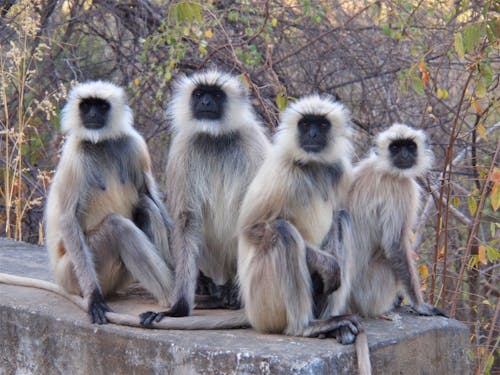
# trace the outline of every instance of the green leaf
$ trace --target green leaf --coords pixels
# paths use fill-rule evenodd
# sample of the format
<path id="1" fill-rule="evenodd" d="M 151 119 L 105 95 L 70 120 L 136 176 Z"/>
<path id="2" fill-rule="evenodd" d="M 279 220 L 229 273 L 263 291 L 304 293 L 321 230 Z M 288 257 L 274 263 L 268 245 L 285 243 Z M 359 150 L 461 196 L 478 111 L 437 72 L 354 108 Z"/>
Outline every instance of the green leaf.
<path id="1" fill-rule="evenodd" d="M 200 4 L 192 2 L 179 2 L 171 7 L 170 11 L 172 12 L 172 16 L 175 22 L 179 24 L 184 23 L 193 23 L 194 21 L 201 22 L 202 18 L 201 11 L 202 9 Z"/>
<path id="2" fill-rule="evenodd" d="M 280 92 L 276 97 L 276 99 L 275 99 L 278 110 L 281 112 L 285 110 L 288 104 L 288 99 L 284 93 L 285 92 Z"/>
<path id="3" fill-rule="evenodd" d="M 477 268 L 479 259 L 478 256 L 478 255 L 473 254 L 475 255 L 471 255 L 468 263 L 468 267 L 471 268 Z"/>
<path id="4" fill-rule="evenodd" d="M 446 89 L 438 88 L 437 91 L 437 95 L 438 99 L 447 99 L 449 96 L 449 94 L 447 90 Z"/>
<path id="5" fill-rule="evenodd" d="M 486 256 L 488 260 L 492 262 L 497 260 L 500 259 L 500 251 L 496 248 L 490 245 L 486 245 Z"/>
<path id="6" fill-rule="evenodd" d="M 495 39 L 492 41 L 494 41 L 500 37 L 500 18 L 496 17 L 494 18 L 488 22 L 488 26 L 487 31 L 488 29 L 491 34 L 491 37 Z"/>
<path id="7" fill-rule="evenodd" d="M 228 21 L 233 22 L 237 22 L 239 18 L 239 13 L 237 12 L 230 12 L 227 17 L 228 17 Z"/>
<path id="8" fill-rule="evenodd" d="M 477 210 L 477 203 L 474 197 L 470 196 L 469 195 L 468 201 L 468 205 L 469 211 L 472 217 L 473 216 L 474 216 Z"/>
<path id="9" fill-rule="evenodd" d="M 484 83 L 488 86 L 492 84 L 494 75 L 493 70 L 490 63 L 481 63 L 480 65 L 480 69 L 481 75 L 484 80 Z"/>
<path id="10" fill-rule="evenodd" d="M 465 55 L 464 50 L 462 34 L 461 33 L 457 33 L 454 37 L 454 47 L 457 54 L 459 58 L 464 58 Z"/>
<path id="11" fill-rule="evenodd" d="M 416 75 L 413 74 L 411 78 L 412 82 L 412 86 L 414 90 L 417 94 L 422 95 L 424 94 L 424 85 L 421 79 L 421 78 Z"/>
<path id="12" fill-rule="evenodd" d="M 482 98 L 485 97 L 487 92 L 486 89 L 483 78 L 478 80 L 475 93 L 478 98 Z"/>
<path id="13" fill-rule="evenodd" d="M 382 30 L 387 36 L 392 37 L 393 32 L 391 28 L 389 27 L 391 26 L 385 25 L 382 29 Z"/>
<path id="14" fill-rule="evenodd" d="M 464 34 L 463 38 L 465 50 L 467 52 L 473 52 L 479 43 L 480 39 L 480 25 L 478 24 L 468 24 L 464 29 L 463 35 Z"/>

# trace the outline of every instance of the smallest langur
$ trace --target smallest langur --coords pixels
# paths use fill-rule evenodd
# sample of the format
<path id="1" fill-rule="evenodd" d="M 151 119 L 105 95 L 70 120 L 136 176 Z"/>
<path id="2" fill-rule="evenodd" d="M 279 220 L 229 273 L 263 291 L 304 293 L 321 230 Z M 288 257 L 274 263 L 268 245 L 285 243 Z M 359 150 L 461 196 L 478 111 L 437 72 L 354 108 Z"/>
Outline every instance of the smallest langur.
<path id="1" fill-rule="evenodd" d="M 424 302 L 412 255 L 410 235 L 416 219 L 416 215 L 420 201 L 420 189 L 415 178 L 422 175 L 429 169 L 432 159 L 432 153 L 426 146 L 426 137 L 424 132 L 402 124 L 395 124 L 377 136 L 374 149 L 371 155 L 360 162 L 354 171 L 354 179 L 348 197 L 348 208 L 351 218 L 351 224 L 346 231 L 346 266 L 340 289 L 333 294 L 330 302 L 331 310 L 334 314 L 345 313 L 356 313 L 366 317 L 377 317 L 393 309 L 399 300 L 399 293 L 403 292 L 414 310 L 421 315 L 446 315 L 442 310 Z"/>

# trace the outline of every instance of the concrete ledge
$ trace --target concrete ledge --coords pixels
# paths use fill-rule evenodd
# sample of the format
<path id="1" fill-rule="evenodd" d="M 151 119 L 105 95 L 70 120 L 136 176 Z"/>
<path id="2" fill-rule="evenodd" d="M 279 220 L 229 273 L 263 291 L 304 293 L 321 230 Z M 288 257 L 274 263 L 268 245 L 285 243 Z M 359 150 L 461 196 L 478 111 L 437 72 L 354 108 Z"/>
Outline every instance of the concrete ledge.
<path id="1" fill-rule="evenodd" d="M 330 339 L 326 340 L 259 334 L 252 330 L 202 331 L 178 331 L 152 330 L 111 325 L 99 326 L 88 323 L 86 314 L 70 302 L 49 292 L 0 284 L 0 374 L 196 374 L 356 374 L 355 350 L 353 346 L 343 346 Z M 381 320 L 368 320 L 366 324 L 374 374 L 468 374 L 466 351 L 469 330 L 460 322 L 439 317 L 419 317 L 403 312 L 393 314 L 393 321 Z M 46 254 L 42 247 L 0 238 L 0 272 L 51 280 Z M 129 294 L 118 296 L 109 302 L 114 310 L 138 313 L 155 307 L 150 299 L 135 289 Z"/>

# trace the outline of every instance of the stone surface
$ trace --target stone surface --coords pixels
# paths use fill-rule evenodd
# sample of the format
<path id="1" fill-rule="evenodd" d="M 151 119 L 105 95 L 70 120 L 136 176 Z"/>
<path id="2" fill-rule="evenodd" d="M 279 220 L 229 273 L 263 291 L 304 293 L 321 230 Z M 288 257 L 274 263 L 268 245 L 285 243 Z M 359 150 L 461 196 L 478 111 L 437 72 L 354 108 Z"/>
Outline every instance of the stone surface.
<path id="1" fill-rule="evenodd" d="M 35 289 L 0 284 L 0 375 L 9 374 L 226 374 L 356 374 L 355 352 L 353 345 L 343 346 L 332 339 L 315 339 L 259 334 L 252 330 L 202 331 L 181 331 L 153 330 L 112 325 L 99 326 L 88 323 L 86 314 L 70 302 L 55 294 Z M 403 312 L 392 314 L 392 320 L 369 320 L 365 322 L 369 343 L 374 374 L 468 374 L 465 350 L 468 336 L 468 329 L 460 322 L 439 317 L 419 317 Z M 40 247 L 0 238 L 0 272 L 52 281 L 45 250 Z M 154 308 L 153 302 L 137 293 L 127 296 L 118 296 L 109 302 L 115 311 L 139 312 Z"/>

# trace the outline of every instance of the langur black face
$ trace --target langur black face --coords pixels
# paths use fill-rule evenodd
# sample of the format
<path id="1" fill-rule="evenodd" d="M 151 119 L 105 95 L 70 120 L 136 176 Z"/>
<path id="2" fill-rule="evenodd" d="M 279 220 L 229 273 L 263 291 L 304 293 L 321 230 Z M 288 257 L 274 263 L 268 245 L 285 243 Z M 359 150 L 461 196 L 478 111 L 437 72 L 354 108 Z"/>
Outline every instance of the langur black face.
<path id="1" fill-rule="evenodd" d="M 398 140 L 394 140 L 389 146 L 389 150 L 391 159 L 394 166 L 401 169 L 406 169 L 410 168 L 414 166 L 417 158 L 417 146 L 415 142 L 411 139 L 402 139 Z"/>
<path id="2" fill-rule="evenodd" d="M 92 129 L 99 129 L 104 127 L 108 121 L 109 111 L 111 107 L 108 101 L 103 99 L 97 98 L 84 98 L 79 104 L 80 116 L 83 124 L 85 128 Z"/>
<path id="3" fill-rule="evenodd" d="M 306 151 L 306 152 L 317 153 L 321 152 L 327 145 L 328 141 L 328 133 L 331 127 L 331 123 L 323 116 L 319 115 L 305 115 L 298 121 L 299 139 L 300 147 Z"/>
<path id="4" fill-rule="evenodd" d="M 200 120 L 219 120 L 222 118 L 227 97 L 224 91 L 219 86 L 213 85 L 200 85 L 192 92 L 191 103 L 191 109 L 195 119 Z"/>

